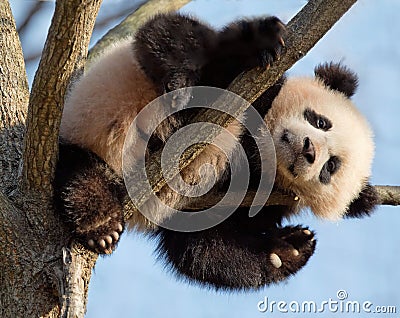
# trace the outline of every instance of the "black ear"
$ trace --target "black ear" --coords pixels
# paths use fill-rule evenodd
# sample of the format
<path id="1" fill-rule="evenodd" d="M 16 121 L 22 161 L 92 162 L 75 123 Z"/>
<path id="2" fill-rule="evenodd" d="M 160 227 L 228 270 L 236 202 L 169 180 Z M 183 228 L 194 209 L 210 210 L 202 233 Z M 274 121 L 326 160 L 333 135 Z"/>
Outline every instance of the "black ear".
<path id="1" fill-rule="evenodd" d="M 348 210 L 344 217 L 349 218 L 360 218 L 365 216 L 369 216 L 371 214 L 375 207 L 379 202 L 378 194 L 374 187 L 368 183 L 360 193 L 359 197 L 354 200 L 349 206 Z"/>
<path id="2" fill-rule="evenodd" d="M 334 90 L 341 92 L 350 98 L 355 92 L 357 88 L 358 84 L 358 77 L 355 73 L 345 66 L 338 63 L 331 62 L 318 65 L 314 71 L 316 77 L 320 79 L 329 87 Z"/>

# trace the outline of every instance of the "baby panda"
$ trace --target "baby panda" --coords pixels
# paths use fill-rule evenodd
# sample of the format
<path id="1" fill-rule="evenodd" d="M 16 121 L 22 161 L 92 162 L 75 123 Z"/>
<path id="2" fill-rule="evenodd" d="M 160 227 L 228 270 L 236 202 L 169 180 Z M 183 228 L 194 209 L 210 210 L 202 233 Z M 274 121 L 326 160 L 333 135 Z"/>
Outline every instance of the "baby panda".
<path id="1" fill-rule="evenodd" d="M 217 31 L 189 16 L 173 13 L 155 16 L 142 26 L 132 38 L 116 43 L 91 64 L 82 77 L 74 83 L 66 99 L 60 130 L 60 151 L 55 180 L 55 204 L 70 225 L 77 240 L 98 253 L 110 254 L 115 247 L 124 228 L 123 206 L 128 198 L 122 177 L 122 153 L 129 128 L 136 115 L 152 100 L 168 92 L 175 92 L 169 106 L 180 111 L 163 121 L 154 132 L 147 129 L 156 120 L 165 114 L 153 114 L 136 123 L 136 144 L 151 136 L 147 154 L 156 154 L 174 132 L 185 126 L 196 111 L 185 109 L 192 96 L 179 88 L 195 86 L 211 86 L 226 89 L 231 81 L 242 72 L 255 67 L 267 67 L 278 58 L 284 46 L 285 27 L 277 17 L 237 21 Z M 317 67 L 313 78 L 281 78 L 252 104 L 265 121 L 275 145 L 277 160 L 275 190 L 290 194 L 298 198 L 298 208 L 280 205 L 266 206 L 254 217 L 248 217 L 248 208 L 239 208 L 227 219 L 212 228 L 195 232 L 178 232 L 162 227 L 163 223 L 175 217 L 159 204 L 150 203 L 153 223 L 138 212 L 129 219 L 127 225 L 157 238 L 159 255 L 178 276 L 204 285 L 225 289 L 254 289 L 286 279 L 305 265 L 315 249 L 314 233 L 305 226 L 282 226 L 282 220 L 309 206 L 316 216 L 331 219 L 367 216 L 378 202 L 377 195 L 368 181 L 373 153 L 372 133 L 366 121 L 349 99 L 356 90 L 358 78 L 354 73 L 340 64 L 328 63 Z M 239 121 L 235 120 L 214 139 L 223 145 L 225 153 L 235 154 L 237 143 L 227 142 L 227 134 L 233 135 L 247 151 L 253 182 L 260 174 L 260 161 L 253 138 L 257 138 L 261 144 L 267 139 L 261 129 L 258 136 L 250 136 Z M 199 168 L 205 164 L 213 165 L 219 188 L 224 189 L 231 167 L 222 151 L 212 144 L 208 145 L 181 173 L 183 179 L 189 183 L 196 183 Z M 167 205 L 183 210 L 191 200 L 166 186 L 157 195 Z"/>

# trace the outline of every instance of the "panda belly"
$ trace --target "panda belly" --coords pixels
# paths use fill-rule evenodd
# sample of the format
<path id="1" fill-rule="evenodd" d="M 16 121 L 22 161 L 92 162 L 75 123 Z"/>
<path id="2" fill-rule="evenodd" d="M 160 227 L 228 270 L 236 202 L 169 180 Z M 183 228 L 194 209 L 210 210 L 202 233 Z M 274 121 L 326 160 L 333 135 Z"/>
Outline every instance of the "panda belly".
<path id="1" fill-rule="evenodd" d="M 92 64 L 82 78 L 75 82 L 66 99 L 60 130 L 60 135 L 62 139 L 69 143 L 78 145 L 95 153 L 107 163 L 118 175 L 122 176 L 122 150 L 127 132 L 132 122 L 141 109 L 158 96 L 154 84 L 143 72 L 135 59 L 131 39 L 117 44 L 107 51 L 96 61 Z"/>

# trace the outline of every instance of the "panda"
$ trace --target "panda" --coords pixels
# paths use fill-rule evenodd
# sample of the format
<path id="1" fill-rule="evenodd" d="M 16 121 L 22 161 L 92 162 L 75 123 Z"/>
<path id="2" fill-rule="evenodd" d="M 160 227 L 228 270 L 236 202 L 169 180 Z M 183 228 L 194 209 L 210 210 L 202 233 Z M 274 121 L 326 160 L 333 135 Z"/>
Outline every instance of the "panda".
<path id="1" fill-rule="evenodd" d="M 295 196 L 299 203 L 297 208 L 282 205 L 266 206 L 254 217 L 248 217 L 248 208 L 240 207 L 228 218 L 214 227 L 194 232 L 179 232 L 160 226 L 164 221 L 174 217 L 157 205 L 152 206 L 152 213 L 157 222 L 150 221 L 139 213 L 135 213 L 125 226 L 122 207 L 128 198 L 122 177 L 122 152 L 129 127 L 137 114 L 151 101 L 167 92 L 177 92 L 169 106 L 181 111 L 163 121 L 154 132 L 148 130 L 149 123 L 163 114 L 153 114 L 136 124 L 138 141 L 142 135 L 151 136 L 148 145 L 148 154 L 153 154 L 162 147 L 173 133 L 186 125 L 194 110 L 185 112 L 190 96 L 178 89 L 195 86 L 211 86 L 225 89 L 238 74 L 255 67 L 267 67 L 277 60 L 284 47 L 285 25 L 276 17 L 266 17 L 236 21 L 217 31 L 196 19 L 179 13 L 158 14 L 147 22 L 130 38 L 115 43 L 90 65 L 81 78 L 74 82 L 66 98 L 60 130 L 60 148 L 55 180 L 55 203 L 74 233 L 75 238 L 88 248 L 101 254 L 109 254 L 114 250 L 125 227 L 144 232 L 157 239 L 157 252 L 171 270 L 181 278 L 217 289 L 238 290 L 255 289 L 284 280 L 303 267 L 314 252 L 316 244 L 315 233 L 305 226 L 282 226 L 282 221 L 308 207 L 316 216 L 334 220 L 344 217 L 361 217 L 370 214 L 378 201 L 377 194 L 369 181 L 374 150 L 373 135 L 367 122 L 350 100 L 358 85 L 357 75 L 340 63 L 326 63 L 315 67 L 315 77 L 288 78 L 284 75 L 252 104 L 265 121 L 275 145 L 277 162 L 274 189 Z M 180 173 L 185 181 L 196 183 L 198 169 L 205 163 L 212 164 L 220 188 L 224 188 L 230 167 L 226 157 L 212 143 Z M 253 180 L 257 180 L 261 163 L 253 142 L 240 122 L 234 119 L 216 138 L 223 146 L 225 152 L 235 153 L 237 143 L 227 142 L 227 133 L 231 134 L 247 149 Z M 167 188 L 157 193 L 164 203 L 184 210 L 190 199 Z M 258 141 L 263 144 L 264 132 L 259 129 Z"/>

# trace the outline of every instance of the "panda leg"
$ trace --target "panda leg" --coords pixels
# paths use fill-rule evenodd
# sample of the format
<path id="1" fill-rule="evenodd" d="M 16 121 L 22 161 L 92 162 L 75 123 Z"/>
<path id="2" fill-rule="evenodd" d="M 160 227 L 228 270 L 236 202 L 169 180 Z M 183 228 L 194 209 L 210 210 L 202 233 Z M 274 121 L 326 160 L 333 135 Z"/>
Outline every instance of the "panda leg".
<path id="1" fill-rule="evenodd" d="M 59 162 L 57 168 L 55 181 L 56 185 L 55 200 L 57 205 L 63 216 L 71 226 L 77 240 L 88 248 L 98 253 L 105 254 L 111 253 L 115 248 L 124 229 L 123 209 L 122 205 L 123 185 L 122 181 L 106 164 L 93 154 L 77 147 L 76 146 L 60 146 L 60 155 L 64 159 Z"/>
<path id="2" fill-rule="evenodd" d="M 162 229 L 158 233 L 160 240 L 158 249 L 160 256 L 164 257 L 173 270 L 182 275 L 203 284 L 210 285 L 218 289 L 256 289 L 266 285 L 284 280 L 304 266 L 315 250 L 315 244 L 314 233 L 307 229 L 298 226 L 271 229 L 263 233 L 254 234 L 241 232 L 229 232 L 221 231 L 217 228 L 195 233 L 181 233 Z"/>

